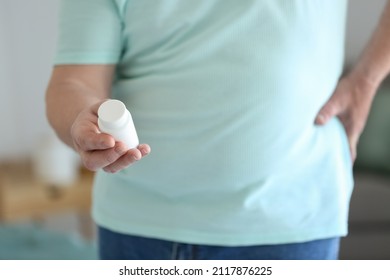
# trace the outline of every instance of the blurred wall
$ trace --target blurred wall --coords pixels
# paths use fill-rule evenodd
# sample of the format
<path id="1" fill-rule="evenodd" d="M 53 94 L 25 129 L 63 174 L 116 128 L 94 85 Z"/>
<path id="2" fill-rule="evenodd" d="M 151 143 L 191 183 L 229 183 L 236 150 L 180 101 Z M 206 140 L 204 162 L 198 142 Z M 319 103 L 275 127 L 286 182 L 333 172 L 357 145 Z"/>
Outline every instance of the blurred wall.
<path id="1" fill-rule="evenodd" d="M 55 47 L 56 35 L 56 20 L 59 0 L 0 0 L 0 127 L 1 131 L 0 160 L 12 157 L 22 157 L 30 154 L 42 136 L 51 132 L 45 118 L 44 107 L 44 93 L 51 69 L 51 63 Z M 347 63 L 351 64 L 358 56 L 373 29 L 382 8 L 386 0 L 349 0 L 349 17 L 347 29 L 347 50 L 346 55 Z"/>
<path id="2" fill-rule="evenodd" d="M 0 111 L 0 126 L 1 132 L 0 159 L 15 157 L 22 157 L 31 153 L 40 137 L 50 132 L 45 116 L 44 107 L 44 93 L 51 69 L 51 62 L 55 48 L 56 34 L 56 20 L 59 0 L 31 0 L 27 1 L 17 0 L 0 0 Z"/>
<path id="3" fill-rule="evenodd" d="M 5 5 L 1 1 L 0 6 L 0 129 L 1 133 L 0 148 L 0 156 L 5 154 L 7 147 L 12 146 L 12 139 L 15 135 L 14 125 L 15 123 L 13 119 L 8 117 L 12 115 L 11 104 L 13 104 L 13 98 L 7 94 L 10 90 L 10 74 L 7 68 L 9 64 L 9 45 L 6 41 L 7 37 L 5 21 L 6 21 L 6 11 L 3 6 Z"/>
<path id="4" fill-rule="evenodd" d="M 349 5 L 347 26 L 346 35 L 346 63 L 349 64 L 353 63 L 358 57 L 374 29 L 374 28 L 377 23 L 380 16 L 382 10 L 387 0 L 349 0 Z"/>

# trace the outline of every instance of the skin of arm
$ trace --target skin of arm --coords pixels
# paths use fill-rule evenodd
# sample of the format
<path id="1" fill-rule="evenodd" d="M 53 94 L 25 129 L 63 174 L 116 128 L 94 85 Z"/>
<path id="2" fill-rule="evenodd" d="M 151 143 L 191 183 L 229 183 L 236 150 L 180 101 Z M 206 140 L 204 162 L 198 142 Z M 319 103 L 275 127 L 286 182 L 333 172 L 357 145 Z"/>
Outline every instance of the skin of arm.
<path id="1" fill-rule="evenodd" d="M 330 98 L 320 110 L 315 120 L 315 124 L 320 125 L 324 125 L 333 117 L 338 117 L 342 123 L 346 131 L 349 143 L 352 160 L 356 160 L 356 150 L 359 138 L 365 126 L 374 97 L 379 87 L 382 82 L 390 72 L 390 1 L 387 2 L 378 24 L 371 38 L 359 59 L 352 69 L 340 80 L 335 90 Z"/>
<path id="2" fill-rule="evenodd" d="M 97 124 L 97 111 L 101 103 L 109 98 L 115 69 L 115 65 L 63 65 L 54 67 L 46 93 L 46 112 L 48 120 L 60 139 L 79 153 L 83 164 L 89 170 L 95 171 L 101 168 L 105 171 L 110 173 L 114 173 L 119 171 L 139 160 L 150 153 L 150 146 L 146 144 L 140 144 L 137 148 L 129 150 L 122 142 L 116 142 L 109 134 L 100 133 Z"/>

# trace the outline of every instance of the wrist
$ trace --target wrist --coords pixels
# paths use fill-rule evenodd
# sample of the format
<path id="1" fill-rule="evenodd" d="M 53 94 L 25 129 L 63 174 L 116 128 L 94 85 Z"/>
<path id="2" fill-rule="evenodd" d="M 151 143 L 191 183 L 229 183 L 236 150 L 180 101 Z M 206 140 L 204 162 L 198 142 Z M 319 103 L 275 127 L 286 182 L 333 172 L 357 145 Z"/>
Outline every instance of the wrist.
<path id="1" fill-rule="evenodd" d="M 369 95 L 372 97 L 375 95 L 384 77 L 382 77 L 376 73 L 371 69 L 357 65 L 357 66 L 350 71 L 346 76 L 345 78 L 349 80 L 352 85 L 360 92 L 366 94 L 364 95 Z"/>

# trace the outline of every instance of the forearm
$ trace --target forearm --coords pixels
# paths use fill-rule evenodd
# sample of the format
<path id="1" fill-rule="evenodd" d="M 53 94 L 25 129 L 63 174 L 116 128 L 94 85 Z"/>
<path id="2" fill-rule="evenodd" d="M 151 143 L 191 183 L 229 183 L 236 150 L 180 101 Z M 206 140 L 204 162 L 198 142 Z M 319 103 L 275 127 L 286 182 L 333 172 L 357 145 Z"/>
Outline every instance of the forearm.
<path id="1" fill-rule="evenodd" d="M 374 95 L 377 89 L 389 73 L 390 71 L 390 1 L 388 1 L 377 26 L 360 58 L 352 69 L 349 75 L 356 79 L 361 86 L 370 88 L 370 94 Z"/>
<path id="2" fill-rule="evenodd" d="M 80 84 L 79 85 L 70 83 L 63 83 L 61 84 L 55 84 L 49 85 L 46 96 L 46 107 L 47 117 L 51 126 L 52 126 L 60 139 L 69 146 L 73 147 L 73 143 L 70 131 L 71 131 L 71 127 L 79 113 L 83 110 L 102 100 L 94 94 L 86 87 Z"/>
<path id="3" fill-rule="evenodd" d="M 63 67 L 56 67 L 53 72 L 46 94 L 46 113 L 49 122 L 61 140 L 73 148 L 73 141 L 71 135 L 71 128 L 79 113 L 97 103 L 101 102 L 110 96 L 113 68 L 113 66 L 91 66 L 79 67 L 65 66 Z"/>

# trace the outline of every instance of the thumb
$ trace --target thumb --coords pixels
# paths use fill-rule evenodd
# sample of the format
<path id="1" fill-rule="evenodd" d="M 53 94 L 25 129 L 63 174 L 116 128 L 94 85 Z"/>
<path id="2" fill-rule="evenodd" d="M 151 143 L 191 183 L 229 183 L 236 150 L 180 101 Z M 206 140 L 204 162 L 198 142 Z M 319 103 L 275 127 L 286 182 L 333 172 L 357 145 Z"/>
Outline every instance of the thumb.
<path id="1" fill-rule="evenodd" d="M 352 161 L 353 163 L 356 159 L 357 153 L 357 149 L 358 137 L 354 135 L 353 136 L 349 138 L 349 142 L 350 152 Z"/>
<path id="2" fill-rule="evenodd" d="M 339 115 L 342 111 L 343 109 L 341 105 L 341 96 L 336 91 L 330 98 L 323 106 L 318 113 L 315 119 L 315 124 L 320 125 L 324 125 L 332 118 Z"/>

